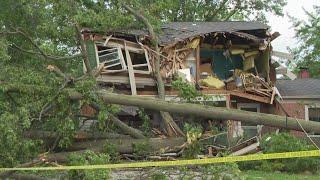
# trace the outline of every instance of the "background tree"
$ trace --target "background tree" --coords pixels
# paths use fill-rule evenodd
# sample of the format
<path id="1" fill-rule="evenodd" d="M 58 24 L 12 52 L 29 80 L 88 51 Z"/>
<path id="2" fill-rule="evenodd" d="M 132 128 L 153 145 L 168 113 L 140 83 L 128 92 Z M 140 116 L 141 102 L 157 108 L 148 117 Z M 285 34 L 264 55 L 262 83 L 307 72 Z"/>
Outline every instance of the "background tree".
<path id="1" fill-rule="evenodd" d="M 296 37 L 299 41 L 299 46 L 290 50 L 295 56 L 295 61 L 292 62 L 291 65 L 295 64 L 296 65 L 295 69 L 297 72 L 300 67 L 304 67 L 308 68 L 311 76 L 312 77 L 320 78 L 320 6 L 315 6 L 312 12 L 305 11 L 308 18 L 307 21 L 301 20 L 291 17 L 296 33 Z"/>
<path id="2" fill-rule="evenodd" d="M 153 16 L 160 20 L 169 22 L 178 21 L 204 21 L 239 20 L 251 20 L 266 21 L 265 14 L 268 12 L 272 13 L 276 15 L 283 15 L 283 6 L 285 6 L 287 2 L 286 0 L 222 0 L 177 0 L 173 1 L 169 0 L 134 0 L 138 4 L 142 5 Z"/>

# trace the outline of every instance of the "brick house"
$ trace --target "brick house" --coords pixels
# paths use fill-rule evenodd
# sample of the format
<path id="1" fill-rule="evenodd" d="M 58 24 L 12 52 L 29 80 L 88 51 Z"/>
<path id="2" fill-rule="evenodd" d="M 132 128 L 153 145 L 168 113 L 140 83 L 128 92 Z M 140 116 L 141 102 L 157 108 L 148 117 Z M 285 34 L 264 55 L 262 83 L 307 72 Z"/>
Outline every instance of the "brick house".
<path id="1" fill-rule="evenodd" d="M 306 69 L 302 69 L 299 75 L 299 78 L 294 80 L 277 80 L 276 86 L 279 91 L 281 97 L 278 98 L 275 103 L 275 114 L 284 115 L 301 119 L 304 119 L 310 121 L 316 121 L 320 122 L 320 79 L 309 78 L 309 74 Z M 299 134 L 298 132 L 294 134 Z"/>

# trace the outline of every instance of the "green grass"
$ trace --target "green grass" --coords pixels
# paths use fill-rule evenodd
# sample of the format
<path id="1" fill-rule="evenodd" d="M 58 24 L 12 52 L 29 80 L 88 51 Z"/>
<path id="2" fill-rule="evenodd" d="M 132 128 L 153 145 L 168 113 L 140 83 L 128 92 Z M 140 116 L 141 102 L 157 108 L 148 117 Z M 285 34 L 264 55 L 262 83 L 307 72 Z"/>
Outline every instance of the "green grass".
<path id="1" fill-rule="evenodd" d="M 294 174 L 290 174 L 278 172 L 272 172 L 254 171 L 244 171 L 241 173 L 243 177 L 245 177 L 246 180 L 259 180 L 257 179 L 266 180 L 302 180 L 306 179 L 311 180 L 318 180 L 320 179 L 320 175 Z"/>

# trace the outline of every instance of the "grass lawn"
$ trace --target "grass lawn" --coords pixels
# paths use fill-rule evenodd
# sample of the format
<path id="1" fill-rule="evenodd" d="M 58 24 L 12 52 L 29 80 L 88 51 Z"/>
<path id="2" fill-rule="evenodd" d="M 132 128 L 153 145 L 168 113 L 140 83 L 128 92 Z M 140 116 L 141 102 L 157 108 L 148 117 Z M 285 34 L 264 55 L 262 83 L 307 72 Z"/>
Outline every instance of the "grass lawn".
<path id="1" fill-rule="evenodd" d="M 300 180 L 300 179 L 320 180 L 320 175 L 313 175 L 295 174 L 291 174 L 276 172 L 272 172 L 254 171 L 243 171 L 242 174 L 245 178 L 247 180 L 255 180 L 259 179 L 266 180 Z"/>

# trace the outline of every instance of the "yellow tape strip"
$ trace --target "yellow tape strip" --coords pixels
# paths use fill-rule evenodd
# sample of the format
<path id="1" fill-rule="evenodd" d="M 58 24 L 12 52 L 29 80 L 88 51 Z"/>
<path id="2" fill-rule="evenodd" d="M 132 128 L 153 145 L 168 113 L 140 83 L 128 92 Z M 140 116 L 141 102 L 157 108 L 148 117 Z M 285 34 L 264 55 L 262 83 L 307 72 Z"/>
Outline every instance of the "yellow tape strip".
<path id="1" fill-rule="evenodd" d="M 45 167 L 40 167 L 18 168 L 0 168 L 0 171 L 23 171 L 56 170 L 83 170 L 104 169 L 127 168 L 132 168 L 155 167 L 175 166 L 194 165 L 200 165 L 218 163 L 230 162 L 249 161 L 259 160 L 276 159 L 296 158 L 307 157 L 311 157 L 320 156 L 320 150 L 311 150 L 313 151 L 308 151 L 286 152 L 282 153 L 262 154 L 258 154 L 242 156 L 233 156 L 213 158 L 198 159 L 184 160 L 170 161 L 142 162 L 128 163 L 112 164 L 94 165 L 72 166 Z"/>

